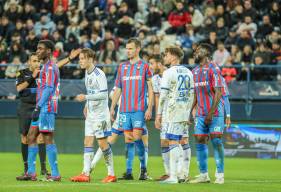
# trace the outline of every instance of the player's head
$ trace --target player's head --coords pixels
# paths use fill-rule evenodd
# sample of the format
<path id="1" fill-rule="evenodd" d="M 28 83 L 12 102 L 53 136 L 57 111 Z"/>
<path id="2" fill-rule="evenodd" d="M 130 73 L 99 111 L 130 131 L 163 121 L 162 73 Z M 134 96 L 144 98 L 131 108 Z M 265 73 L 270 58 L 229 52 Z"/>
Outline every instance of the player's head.
<path id="1" fill-rule="evenodd" d="M 81 68 L 84 69 L 88 69 L 93 63 L 94 65 L 95 57 L 95 53 L 92 49 L 88 48 L 83 48 L 80 53 L 79 56 L 79 63 Z"/>
<path id="2" fill-rule="evenodd" d="M 128 59 L 132 59 L 138 57 L 139 57 L 139 55 L 141 48 L 141 42 L 136 38 L 130 38 L 126 44 L 126 48 L 127 54 Z"/>
<path id="3" fill-rule="evenodd" d="M 202 65 L 206 62 L 211 59 L 212 52 L 212 48 L 211 45 L 210 45 L 206 43 L 203 43 L 201 44 L 197 47 L 195 51 L 194 56 L 195 63 Z"/>
<path id="4" fill-rule="evenodd" d="M 40 68 L 40 61 L 36 53 L 34 52 L 32 53 L 31 53 L 27 62 L 31 71 L 35 70 L 36 68 Z"/>
<path id="5" fill-rule="evenodd" d="M 55 47 L 53 42 L 49 40 L 40 40 L 37 46 L 37 48 L 36 53 L 39 59 L 40 60 L 44 60 L 50 57 L 53 51 L 54 51 L 54 47 Z"/>
<path id="6" fill-rule="evenodd" d="M 164 61 L 165 65 L 177 64 L 181 64 L 180 63 L 182 60 L 184 56 L 184 52 L 183 51 L 180 47 L 176 46 L 170 46 L 166 48 L 164 52 Z"/>
<path id="7" fill-rule="evenodd" d="M 149 58 L 150 68 L 153 72 L 154 74 L 158 74 L 160 72 L 160 68 L 163 67 L 162 63 L 163 63 L 161 55 L 157 54 L 155 55 L 153 55 Z"/>

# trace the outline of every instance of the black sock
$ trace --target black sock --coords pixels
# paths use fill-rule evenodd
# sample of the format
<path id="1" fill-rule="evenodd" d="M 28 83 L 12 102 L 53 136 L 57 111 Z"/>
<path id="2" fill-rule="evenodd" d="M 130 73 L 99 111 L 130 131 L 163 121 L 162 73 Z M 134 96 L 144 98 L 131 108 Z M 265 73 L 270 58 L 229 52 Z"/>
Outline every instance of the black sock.
<path id="1" fill-rule="evenodd" d="M 39 155 L 41 167 L 41 170 L 45 171 L 46 169 L 46 145 L 44 144 L 40 144 L 38 145 L 39 147 Z"/>
<path id="2" fill-rule="evenodd" d="M 24 172 L 27 172 L 28 166 L 27 160 L 28 158 L 28 144 L 25 144 L 21 143 L 21 148 L 22 156 L 24 164 Z"/>

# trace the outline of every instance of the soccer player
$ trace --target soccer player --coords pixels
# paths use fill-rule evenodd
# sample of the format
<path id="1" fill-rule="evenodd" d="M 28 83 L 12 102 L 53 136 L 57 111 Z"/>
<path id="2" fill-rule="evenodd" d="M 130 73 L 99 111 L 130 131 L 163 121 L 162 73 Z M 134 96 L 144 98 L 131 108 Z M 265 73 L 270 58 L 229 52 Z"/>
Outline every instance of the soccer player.
<path id="1" fill-rule="evenodd" d="M 93 150 L 93 146 L 94 138 L 96 138 L 99 146 L 103 153 L 104 158 L 108 169 L 108 176 L 101 181 L 105 183 L 113 182 L 117 181 L 116 177 L 114 173 L 113 162 L 113 154 L 110 146 L 107 141 L 107 138 L 110 134 L 111 124 L 110 119 L 110 115 L 108 105 L 108 95 L 107 80 L 105 75 L 103 71 L 94 65 L 95 57 L 95 52 L 87 48 L 83 48 L 79 56 L 79 63 L 82 69 L 86 69 L 85 78 L 85 83 L 87 91 L 87 94 L 79 94 L 76 99 L 80 102 L 86 102 L 84 109 L 84 113 L 86 118 L 85 123 L 84 155 L 84 167 L 82 172 L 80 175 L 72 177 L 70 181 L 77 182 L 90 182 L 90 178 L 91 164 L 94 154 Z"/>
<path id="2" fill-rule="evenodd" d="M 158 107 L 160 90 L 161 86 L 161 80 L 163 73 L 166 69 L 166 68 L 163 63 L 163 61 L 161 57 L 161 55 L 154 55 L 150 57 L 149 61 L 150 65 L 150 69 L 153 71 L 152 84 L 154 95 L 155 116 L 156 118 Z M 166 106 L 165 104 L 163 111 L 162 122 L 160 127 L 160 142 L 162 158 L 163 164 L 164 164 L 165 174 L 160 177 L 157 181 L 161 181 L 166 179 L 168 178 L 170 173 L 169 158 L 169 143 L 167 139 L 166 138 L 167 125 L 165 115 Z M 154 127 L 158 128 L 157 126 Z"/>
<path id="3" fill-rule="evenodd" d="M 161 81 L 161 90 L 159 100 L 159 104 L 156 119 L 156 126 L 159 127 L 161 126 L 162 116 L 164 110 L 165 102 L 167 106 L 166 115 L 167 128 L 166 137 L 169 141 L 170 161 L 170 174 L 168 178 L 160 182 L 163 183 L 178 183 L 178 171 L 179 155 L 181 151 L 180 146 L 180 142 L 188 126 L 189 117 L 191 109 L 193 102 L 194 87 L 193 76 L 190 70 L 184 66 L 179 64 L 184 56 L 183 51 L 179 47 L 173 46 L 165 48 L 165 58 L 164 56 L 165 63 L 170 64 L 171 67 L 164 72 Z"/>
<path id="4" fill-rule="evenodd" d="M 217 171 L 215 183 L 222 184 L 224 183 L 224 150 L 222 140 L 221 138 L 223 133 L 224 123 L 224 113 L 222 95 L 223 90 L 223 86 L 219 68 L 211 61 L 211 57 L 212 53 L 210 45 L 206 44 L 202 44 L 198 46 L 195 52 L 194 58 L 196 63 L 199 63 L 199 66 L 192 70 L 194 76 L 195 88 L 195 94 L 193 108 L 197 106 L 195 122 L 195 133 L 196 143 L 197 159 L 200 171 L 200 176 L 190 182 L 191 183 L 206 183 L 211 181 L 208 174 L 208 167 L 207 163 L 208 159 L 208 147 L 207 143 L 210 135 L 211 141 L 214 148 L 214 153 L 217 169 Z"/>
<path id="5" fill-rule="evenodd" d="M 141 49 L 141 44 L 139 40 L 135 38 L 130 38 L 126 45 L 127 55 L 129 60 L 121 64 L 118 69 L 118 72 L 115 83 L 116 89 L 115 89 L 110 110 L 112 120 L 114 120 L 115 108 L 121 95 L 120 120 L 120 125 L 124 130 L 125 140 L 128 159 L 126 163 L 127 170 L 123 178 L 126 179 L 133 179 L 132 172 L 132 168 L 134 149 L 136 144 L 137 151 L 141 165 L 141 172 L 139 180 L 144 180 L 148 179 L 147 174 L 145 147 L 144 143 L 142 139 L 143 132 L 145 129 L 145 120 L 151 119 L 153 100 L 153 92 L 151 82 L 152 74 L 147 63 L 139 58 L 139 53 Z M 148 92 L 148 105 L 146 98 Z"/>
<path id="6" fill-rule="evenodd" d="M 40 71 L 40 62 L 36 54 L 37 53 L 32 53 L 29 57 L 27 64 L 28 64 L 28 68 L 21 70 L 17 73 L 16 82 L 16 88 L 19 93 L 20 102 L 18 107 L 19 127 L 21 135 L 21 148 L 22 156 L 24 164 L 24 173 L 23 175 L 27 173 L 28 165 L 27 161 L 28 155 L 28 150 L 27 135 L 30 127 L 31 121 L 31 115 L 35 107 L 36 103 L 36 86 L 37 88 L 36 79 Z M 39 134 L 37 140 L 39 150 L 39 154 L 41 167 L 41 175 L 47 175 L 46 162 L 46 148 L 43 139 L 42 134 Z M 16 178 L 16 179 L 21 178 L 21 176 Z"/>

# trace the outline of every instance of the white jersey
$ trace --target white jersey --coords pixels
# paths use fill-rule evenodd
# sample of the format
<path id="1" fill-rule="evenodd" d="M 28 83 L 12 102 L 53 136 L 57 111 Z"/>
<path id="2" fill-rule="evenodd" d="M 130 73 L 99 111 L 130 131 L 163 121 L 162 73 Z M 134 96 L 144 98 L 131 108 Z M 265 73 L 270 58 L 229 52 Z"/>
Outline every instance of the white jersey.
<path id="1" fill-rule="evenodd" d="M 98 93 L 106 92 L 107 94 L 106 99 L 97 100 L 93 100 L 87 99 L 87 103 L 86 103 L 88 111 L 87 116 L 87 118 L 91 119 L 93 121 L 104 121 L 110 119 L 110 115 L 108 105 L 108 93 L 107 80 L 105 75 L 103 71 L 99 68 L 95 67 L 93 71 L 89 74 L 86 70 L 85 80 L 85 84 L 88 96 L 94 95 Z"/>
<path id="2" fill-rule="evenodd" d="M 162 79 L 160 75 L 158 73 L 156 76 L 155 74 L 152 78 L 152 85 L 154 94 L 160 94 L 161 88 L 161 79 Z M 162 121 L 163 123 L 166 122 L 166 115 L 167 103 L 164 103 L 162 117 Z"/>
<path id="3" fill-rule="evenodd" d="M 167 109 L 165 110 L 166 114 L 166 122 L 181 122 L 188 121 L 189 118 L 194 97 L 194 82 L 192 72 L 187 68 L 181 65 L 177 65 L 171 67 L 165 71 L 164 70 L 163 76 L 161 80 L 161 85 L 160 100 L 159 105 L 161 105 L 162 115 L 164 110 L 164 104 L 166 104 Z M 161 99 L 164 98 L 164 102 L 163 99 Z M 162 104 L 161 103 L 162 100 Z"/>

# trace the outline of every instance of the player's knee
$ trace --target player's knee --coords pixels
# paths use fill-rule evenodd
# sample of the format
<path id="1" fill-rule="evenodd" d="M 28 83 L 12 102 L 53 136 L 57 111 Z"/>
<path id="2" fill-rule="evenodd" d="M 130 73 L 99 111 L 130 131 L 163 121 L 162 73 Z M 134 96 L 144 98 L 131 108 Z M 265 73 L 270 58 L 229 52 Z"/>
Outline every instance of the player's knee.
<path id="1" fill-rule="evenodd" d="M 100 138 L 102 139 L 98 139 L 98 142 L 99 146 L 101 149 L 103 151 L 109 148 L 109 145 L 106 138 Z"/>
<path id="2" fill-rule="evenodd" d="M 168 147 L 169 145 L 169 141 L 165 139 L 162 139 L 160 143 L 161 145 L 161 147 Z"/>
<path id="3" fill-rule="evenodd" d="M 211 141 L 214 147 L 218 147 L 223 145 L 222 140 L 220 137 L 215 137 L 211 138 Z"/>
<path id="4" fill-rule="evenodd" d="M 115 143 L 117 141 L 118 135 L 116 134 L 112 134 L 112 136 L 108 137 L 107 141 L 109 141 L 107 142 L 111 144 L 111 145 Z"/>
<path id="5" fill-rule="evenodd" d="M 138 130 L 139 131 L 134 131 L 133 134 L 133 138 L 134 140 L 138 140 L 142 139 L 142 132 Z"/>
<path id="6" fill-rule="evenodd" d="M 132 132 L 125 132 L 124 134 L 125 138 L 125 142 L 127 143 L 132 142 L 134 141 L 134 137 Z"/>
<path id="7" fill-rule="evenodd" d="M 42 134 L 39 134 L 37 138 L 37 143 L 40 144 L 45 143 L 44 138 Z"/>
<path id="8" fill-rule="evenodd" d="M 92 147 L 93 145 L 93 137 L 86 136 L 84 139 L 84 146 L 87 147 Z"/>

